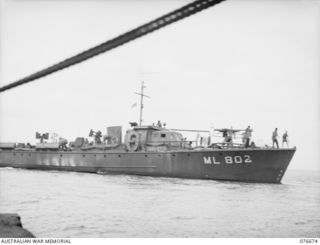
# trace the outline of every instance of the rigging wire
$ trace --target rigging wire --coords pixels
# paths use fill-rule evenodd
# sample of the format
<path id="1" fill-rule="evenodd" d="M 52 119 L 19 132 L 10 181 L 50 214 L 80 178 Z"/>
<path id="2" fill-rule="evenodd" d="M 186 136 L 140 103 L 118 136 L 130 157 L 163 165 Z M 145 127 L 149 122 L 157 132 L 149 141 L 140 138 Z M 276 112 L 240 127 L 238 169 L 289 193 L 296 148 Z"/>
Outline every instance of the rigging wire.
<path id="1" fill-rule="evenodd" d="M 161 28 L 208 8 L 213 6 L 225 0 L 198 0 L 173 11 L 154 20 L 136 28 L 121 35 L 82 52 L 78 54 L 46 68 L 21 79 L 17 81 L 11 83 L 0 88 L 0 93 L 5 91 L 22 85 L 33 81 L 58 71 L 79 63 L 105 52 L 118 47 L 133 40 L 148 34 Z"/>

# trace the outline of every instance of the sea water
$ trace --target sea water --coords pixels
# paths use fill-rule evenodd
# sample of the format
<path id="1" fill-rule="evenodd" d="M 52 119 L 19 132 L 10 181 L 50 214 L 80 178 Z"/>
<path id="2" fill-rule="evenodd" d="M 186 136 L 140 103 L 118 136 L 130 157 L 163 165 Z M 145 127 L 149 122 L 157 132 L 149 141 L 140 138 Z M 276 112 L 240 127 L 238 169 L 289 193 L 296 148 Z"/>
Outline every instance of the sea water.
<path id="1" fill-rule="evenodd" d="M 207 180 L 200 180 L 172 178 L 147 177 L 123 175 L 104 175 L 70 172 L 29 170 L 5 168 L 0 168 L 0 213 L 18 213 L 21 217 L 24 228 L 29 229 L 36 237 L 99 237 L 103 238 L 114 237 L 320 237 L 320 174 L 313 172 L 288 170 L 281 184 L 262 184 Z"/>

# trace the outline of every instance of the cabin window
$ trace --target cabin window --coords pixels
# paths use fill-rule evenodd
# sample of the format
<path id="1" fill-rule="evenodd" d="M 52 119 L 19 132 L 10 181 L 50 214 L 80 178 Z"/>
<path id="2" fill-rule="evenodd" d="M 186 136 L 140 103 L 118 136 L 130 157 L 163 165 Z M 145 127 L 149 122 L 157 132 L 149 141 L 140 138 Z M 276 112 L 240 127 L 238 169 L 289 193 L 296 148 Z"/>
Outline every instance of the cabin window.
<path id="1" fill-rule="evenodd" d="M 171 133 L 170 136 L 170 141 L 181 141 L 182 139 L 182 137 L 179 137 L 181 136 L 175 133 Z"/>
<path id="2" fill-rule="evenodd" d="M 166 134 L 162 133 L 161 136 L 161 138 L 165 138 L 166 136 Z"/>
<path id="3" fill-rule="evenodd" d="M 183 138 L 181 134 L 176 133 L 174 134 L 173 135 L 176 141 L 180 141 L 184 139 Z"/>
<path id="4" fill-rule="evenodd" d="M 180 140 L 176 134 L 171 134 L 170 136 L 170 140 L 173 141 L 179 141 Z"/>

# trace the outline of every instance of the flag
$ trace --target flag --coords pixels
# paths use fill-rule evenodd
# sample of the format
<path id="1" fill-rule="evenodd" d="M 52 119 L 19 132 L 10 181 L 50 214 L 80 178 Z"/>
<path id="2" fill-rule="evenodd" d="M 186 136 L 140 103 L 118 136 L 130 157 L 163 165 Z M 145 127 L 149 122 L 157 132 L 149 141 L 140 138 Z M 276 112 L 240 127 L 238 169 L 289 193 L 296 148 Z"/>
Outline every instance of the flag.
<path id="1" fill-rule="evenodd" d="M 130 107 L 133 108 L 137 106 L 137 103 L 135 103 Z"/>

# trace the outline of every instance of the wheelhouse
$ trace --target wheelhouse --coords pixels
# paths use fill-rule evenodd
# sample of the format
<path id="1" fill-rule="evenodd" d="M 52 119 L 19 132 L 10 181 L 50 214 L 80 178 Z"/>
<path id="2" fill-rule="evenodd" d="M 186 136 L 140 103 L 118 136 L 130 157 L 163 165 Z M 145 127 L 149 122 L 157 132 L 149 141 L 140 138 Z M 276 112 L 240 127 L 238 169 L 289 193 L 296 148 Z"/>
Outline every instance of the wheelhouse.
<path id="1" fill-rule="evenodd" d="M 127 130 L 125 138 L 125 147 L 127 151 L 135 151 L 139 150 L 154 151 L 167 151 L 165 150 L 184 148 L 185 144 L 184 139 L 181 133 L 169 130 L 161 127 L 149 126 L 140 126 L 138 127 L 134 127 L 133 129 Z"/>

